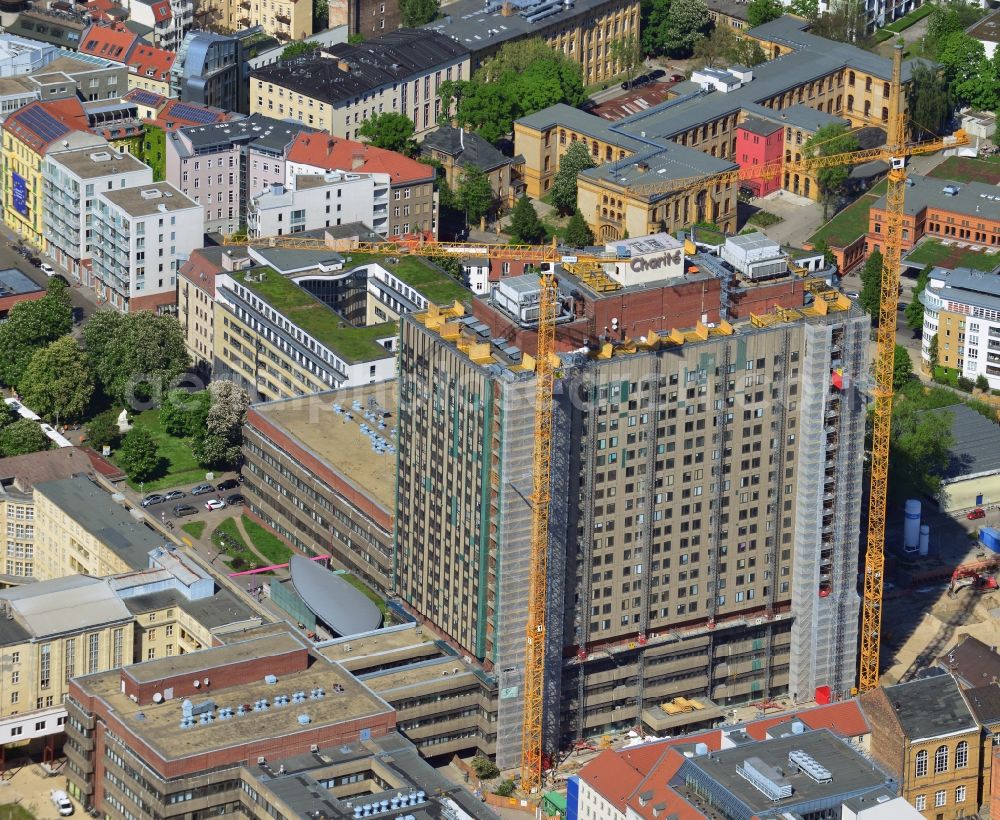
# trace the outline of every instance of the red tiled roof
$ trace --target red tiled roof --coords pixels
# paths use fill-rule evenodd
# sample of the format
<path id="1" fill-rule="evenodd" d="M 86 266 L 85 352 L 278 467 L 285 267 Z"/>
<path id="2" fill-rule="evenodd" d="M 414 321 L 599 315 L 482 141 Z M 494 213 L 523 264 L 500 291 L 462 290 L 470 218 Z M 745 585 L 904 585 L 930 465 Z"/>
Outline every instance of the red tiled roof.
<path id="1" fill-rule="evenodd" d="M 132 49 L 139 40 L 138 35 L 128 29 L 121 24 L 101 25 L 93 24 L 86 29 L 81 37 L 79 51 L 88 54 L 121 63 L 125 63 Z"/>
<path id="2" fill-rule="evenodd" d="M 51 145 L 64 138 L 73 131 L 88 131 L 87 117 L 79 100 L 75 97 L 56 101 L 43 102 L 35 101 L 8 116 L 3 125 L 4 130 L 11 134 L 36 153 L 42 154 Z M 39 110 L 45 113 L 39 115 L 31 113 Z"/>
<path id="3" fill-rule="evenodd" d="M 767 736 L 767 732 L 774 727 L 795 720 L 799 720 L 812 730 L 826 728 L 840 737 L 856 737 L 870 733 L 870 728 L 861 710 L 856 701 L 852 700 L 820 706 L 799 712 L 793 712 L 755 721 L 747 725 L 746 730 L 747 734 L 756 740 L 764 740 Z"/>
<path id="4" fill-rule="evenodd" d="M 127 65 L 140 77 L 148 77 L 160 81 L 164 81 L 169 79 L 170 70 L 176 58 L 175 52 L 143 44 L 138 42 L 127 59 Z"/>
<path id="5" fill-rule="evenodd" d="M 633 768 L 614 751 L 605 750 L 581 769 L 580 776 L 588 785 L 616 807 L 620 812 L 625 813 L 627 798 L 644 777 Z"/>
<path id="6" fill-rule="evenodd" d="M 155 109 L 159 109 L 167 100 L 167 97 L 155 93 L 141 88 L 134 88 L 125 94 L 122 99 L 130 102 L 137 99 L 142 106 Z"/>
<path id="7" fill-rule="evenodd" d="M 172 14 L 169 0 L 161 0 L 158 2 L 152 3 L 150 7 L 153 13 L 155 23 L 163 22 L 170 19 Z"/>
<path id="8" fill-rule="evenodd" d="M 200 250 L 194 250 L 187 261 L 183 264 L 179 271 L 180 276 L 188 280 L 196 287 L 208 293 L 214 301 L 215 298 L 215 285 L 216 277 L 222 270 L 221 266 L 207 259 Z"/>
<path id="9" fill-rule="evenodd" d="M 300 133 L 289 148 L 286 160 L 314 166 L 328 170 L 358 171 L 366 173 L 386 173 L 390 175 L 390 184 L 404 184 L 433 178 L 435 171 L 433 167 L 388 150 L 353 141 L 331 136 L 324 133 Z"/>

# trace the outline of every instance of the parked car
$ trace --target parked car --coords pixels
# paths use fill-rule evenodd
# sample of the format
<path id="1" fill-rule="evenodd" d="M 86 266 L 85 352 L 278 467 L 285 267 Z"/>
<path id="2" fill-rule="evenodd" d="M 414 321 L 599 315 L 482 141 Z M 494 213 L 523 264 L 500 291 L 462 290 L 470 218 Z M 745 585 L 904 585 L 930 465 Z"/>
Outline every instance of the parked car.
<path id="1" fill-rule="evenodd" d="M 168 499 L 165 496 L 160 494 L 151 494 L 142 499 L 141 505 L 143 508 L 162 503 Z"/>
<path id="2" fill-rule="evenodd" d="M 212 511 L 222 509 L 226 506 L 225 502 L 218 498 L 209 499 L 209 500 L 205 502 L 205 507 L 208 511 Z"/>
<path id="3" fill-rule="evenodd" d="M 644 74 L 638 76 L 632 80 L 623 82 L 621 86 L 623 90 L 627 90 L 640 87 L 650 82 L 650 77 Z"/>
<path id="4" fill-rule="evenodd" d="M 244 504 L 245 500 L 243 494 L 236 493 L 229 496 L 225 499 L 227 506 L 236 506 Z"/>
<path id="5" fill-rule="evenodd" d="M 190 491 L 192 495 L 199 495 L 214 492 L 215 489 L 212 484 L 208 483 L 204 483 L 196 486 Z"/>
<path id="6" fill-rule="evenodd" d="M 60 816 L 71 816 L 74 812 L 74 807 L 66 792 L 62 790 L 53 790 L 50 794 L 53 803 L 57 809 Z"/>
<path id="7" fill-rule="evenodd" d="M 986 517 L 986 513 L 984 509 L 980 508 L 975 508 L 969 512 L 966 516 L 968 520 L 974 520 L 981 519 Z"/>
<path id="8" fill-rule="evenodd" d="M 41 258 L 33 254 L 29 253 L 26 257 L 27 261 L 32 265 L 36 267 L 40 267 L 42 262 Z"/>
<path id="9" fill-rule="evenodd" d="M 216 490 L 223 491 L 233 489 L 239 487 L 239 482 L 235 479 L 227 479 L 216 485 Z"/>
<path id="10" fill-rule="evenodd" d="M 39 267 L 48 277 L 53 277 L 57 274 L 54 268 L 50 263 L 42 262 Z"/>
<path id="11" fill-rule="evenodd" d="M 684 75 L 677 73 L 671 75 L 670 80 L 672 82 L 681 82 L 685 79 Z"/>
<path id="12" fill-rule="evenodd" d="M 180 517 L 197 514 L 197 508 L 189 504 L 178 504 L 173 507 L 173 512 L 176 517 Z"/>
<path id="13" fill-rule="evenodd" d="M 661 69 L 655 69 L 648 74 L 649 80 L 657 80 L 662 78 L 666 76 L 666 72 Z"/>
<path id="14" fill-rule="evenodd" d="M 850 299 L 855 300 L 859 299 L 859 293 L 852 291 L 848 291 L 844 294 Z"/>
<path id="15" fill-rule="evenodd" d="M 68 287 L 71 286 L 69 280 L 66 279 L 66 277 L 58 273 L 54 273 L 49 276 L 53 279 L 59 281 L 64 284 Z"/>
<path id="16" fill-rule="evenodd" d="M 164 496 L 164 499 L 167 501 L 177 500 L 186 497 L 186 493 L 180 490 L 168 491 Z"/>

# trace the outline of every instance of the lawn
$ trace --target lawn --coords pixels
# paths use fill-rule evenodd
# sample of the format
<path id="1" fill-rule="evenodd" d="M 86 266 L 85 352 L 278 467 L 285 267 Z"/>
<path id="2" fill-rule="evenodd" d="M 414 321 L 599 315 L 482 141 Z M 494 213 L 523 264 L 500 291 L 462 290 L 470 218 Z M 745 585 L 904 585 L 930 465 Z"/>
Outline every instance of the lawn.
<path id="1" fill-rule="evenodd" d="M 240 517 L 242 524 L 254 547 L 274 564 L 287 563 L 292 555 L 292 550 L 278 537 L 254 521 L 244 514 Z"/>
<path id="2" fill-rule="evenodd" d="M 985 159 L 979 159 L 968 157 L 957 157 L 953 156 L 946 159 L 931 171 L 928 175 L 936 178 L 965 183 L 974 181 L 995 185 L 1000 183 L 1000 157 Z"/>
<path id="3" fill-rule="evenodd" d="M 181 529 L 190 535 L 195 539 L 200 539 L 206 526 L 206 522 L 202 521 L 193 521 L 182 525 Z"/>
<path id="4" fill-rule="evenodd" d="M 924 240 L 913 250 L 905 255 L 908 261 L 923 265 L 933 265 L 953 269 L 957 267 L 966 267 L 976 270 L 990 272 L 1000 264 L 1000 255 L 990 255 L 955 246 L 948 246 L 936 239 L 929 238 Z"/>
<path id="5" fill-rule="evenodd" d="M 225 559 L 234 571 L 257 568 L 259 559 L 246 544 L 239 532 L 234 518 L 227 518 L 218 525 L 212 534 L 211 539 L 218 549 L 227 556 Z"/>
<path id="6" fill-rule="evenodd" d="M 160 425 L 159 408 L 141 412 L 133 421 L 134 426 L 147 429 L 155 439 L 159 450 L 160 464 L 153 478 L 142 483 L 134 481 L 130 478 L 128 482 L 131 487 L 147 492 L 196 482 L 204 479 L 206 471 L 195 459 L 190 440 L 176 438 L 167 434 Z M 117 454 L 113 454 L 111 460 L 116 462 Z"/>
<path id="7" fill-rule="evenodd" d="M 340 577 L 360 591 L 374 603 L 379 608 L 382 613 L 384 625 L 389 619 L 389 611 L 385 599 L 373 590 L 361 579 L 349 572 L 339 573 Z"/>
<path id="8" fill-rule="evenodd" d="M 824 239 L 830 247 L 844 248 L 868 232 L 870 209 L 886 191 L 887 183 L 882 181 L 853 203 L 842 210 L 816 232 L 809 240 L 813 244 Z"/>

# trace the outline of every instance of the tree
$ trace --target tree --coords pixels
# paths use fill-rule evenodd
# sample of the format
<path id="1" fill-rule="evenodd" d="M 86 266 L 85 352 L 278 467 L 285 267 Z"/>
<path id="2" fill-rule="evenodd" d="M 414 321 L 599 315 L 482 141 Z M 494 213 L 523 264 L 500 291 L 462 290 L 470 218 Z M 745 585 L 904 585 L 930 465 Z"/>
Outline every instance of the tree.
<path id="1" fill-rule="evenodd" d="M 211 394 L 206 390 L 191 392 L 181 389 L 176 389 L 168 392 L 161 403 L 159 417 L 163 429 L 170 435 L 177 438 L 195 438 L 204 432 L 206 418 L 211 402 Z"/>
<path id="2" fill-rule="evenodd" d="M 863 267 L 860 274 L 862 286 L 858 301 L 862 309 L 872 317 L 873 323 L 877 323 L 879 318 L 881 294 L 881 280 L 883 260 L 881 252 L 876 249 L 870 254 Z"/>
<path id="3" fill-rule="evenodd" d="M 902 345 L 896 344 L 894 349 L 893 372 L 893 386 L 894 390 L 898 390 L 909 381 L 913 373 L 913 367 L 912 360 L 906 348 Z"/>
<path id="4" fill-rule="evenodd" d="M 827 241 L 822 238 L 814 242 L 814 250 L 819 253 L 823 254 L 825 263 L 828 265 L 832 265 L 836 263 L 836 257 L 833 251 L 831 250 Z"/>
<path id="5" fill-rule="evenodd" d="M 466 215 L 468 224 L 478 224 L 481 218 L 487 214 L 495 202 L 496 197 L 488 176 L 478 168 L 470 166 L 464 170 L 456 194 L 457 205 Z"/>
<path id="6" fill-rule="evenodd" d="M 4 401 L 0 401 L 0 429 L 2 429 L 20 418 L 19 414 L 8 404 Z"/>
<path id="7" fill-rule="evenodd" d="M 85 414 L 94 392 L 94 381 L 86 354 L 72 336 L 64 336 L 34 353 L 18 384 L 18 390 L 25 403 L 44 417 L 65 420 L 79 419 Z"/>
<path id="8" fill-rule="evenodd" d="M 311 54 L 320 47 L 319 43 L 311 41 L 298 41 L 290 44 L 283 49 L 280 58 L 282 60 L 289 60 L 307 54 Z"/>
<path id="9" fill-rule="evenodd" d="M 118 464 L 128 475 L 134 481 L 145 481 L 154 475 L 158 469 L 160 460 L 156 441 L 150 431 L 143 427 L 133 427 L 124 437 L 118 452 Z"/>
<path id="10" fill-rule="evenodd" d="M 101 413 L 89 421 L 85 429 L 86 439 L 91 446 L 98 449 L 107 446 L 113 446 L 117 443 L 121 436 L 117 420 L 118 414 L 117 410 L 112 409 Z"/>
<path id="11" fill-rule="evenodd" d="M 246 391 L 231 381 L 219 380 L 211 383 L 208 391 L 211 396 L 211 405 L 205 418 L 204 432 L 195 445 L 195 454 L 200 464 L 213 467 L 229 467 L 235 465 L 239 459 L 242 447 L 242 429 L 250 402 Z"/>
<path id="12" fill-rule="evenodd" d="M 651 55 L 664 55 L 677 58 L 690 56 L 698 40 L 707 29 L 710 23 L 710 17 L 707 8 L 702 0 L 649 0 L 648 4 L 644 4 L 644 13 L 645 19 L 641 26 L 643 51 Z"/>
<path id="13" fill-rule="evenodd" d="M 998 89 L 997 75 L 993 65 L 986 57 L 983 43 L 969 36 L 963 31 L 957 31 L 946 35 L 940 41 L 937 48 L 936 58 L 943 68 L 943 74 L 952 99 L 957 105 L 967 104 L 983 110 L 992 110 L 997 107 Z"/>
<path id="14" fill-rule="evenodd" d="M 911 134 L 914 139 L 922 138 L 922 134 L 929 132 L 935 135 L 942 135 L 951 116 L 953 108 L 948 84 L 942 71 L 934 69 L 922 62 L 915 62 L 912 72 L 912 79 L 907 88 L 907 114 L 911 129 Z"/>
<path id="15" fill-rule="evenodd" d="M 0 456 L 9 457 L 41 451 L 49 448 L 50 442 L 37 422 L 27 419 L 20 419 L 0 429 Z"/>
<path id="16" fill-rule="evenodd" d="M 566 244 L 575 248 L 581 248 L 592 246 L 594 242 L 594 236 L 579 210 L 576 210 L 574 213 L 567 226 L 564 237 Z"/>
<path id="17" fill-rule="evenodd" d="M 793 14 L 808 20 L 813 21 L 817 20 L 819 16 L 819 7 L 818 0 L 793 0 L 789 5 L 788 10 Z"/>
<path id="18" fill-rule="evenodd" d="M 936 55 L 939 44 L 945 37 L 955 32 L 964 32 L 968 27 L 982 16 L 982 9 L 964 0 L 949 0 L 945 2 L 939 2 L 935 4 L 934 11 L 929 15 L 927 25 L 927 32 L 924 38 L 924 53 L 930 56 Z"/>
<path id="19" fill-rule="evenodd" d="M 625 73 L 627 82 L 631 82 L 635 75 L 638 67 L 642 64 L 642 53 L 640 41 L 637 36 L 630 35 L 614 40 L 609 44 L 608 49 L 613 59 L 618 65 L 621 72 Z"/>
<path id="20" fill-rule="evenodd" d="M 370 144 L 376 147 L 409 155 L 415 151 L 416 147 L 413 140 L 414 126 L 410 118 L 402 114 L 393 112 L 383 112 L 367 119 L 363 122 L 358 130 L 358 134 Z"/>
<path id="21" fill-rule="evenodd" d="M 472 759 L 471 764 L 477 775 L 480 779 L 487 780 L 492 779 L 500 775 L 500 771 L 493 761 L 481 753 L 477 753 L 475 757 Z"/>
<path id="22" fill-rule="evenodd" d="M 42 299 L 18 303 L 10 310 L 7 320 L 0 325 L 0 383 L 12 386 L 17 385 L 34 352 L 69 332 L 72 327 L 72 309 L 66 284 L 54 279 L 49 282 L 48 291 Z"/>
<path id="23" fill-rule="evenodd" d="M 910 399 L 902 399 L 895 403 L 892 422 L 891 458 L 894 494 L 898 499 L 923 494 L 935 498 L 941 487 L 941 476 L 950 459 L 950 449 L 954 441 L 952 433 L 952 414 L 946 411 L 924 412 Z"/>
<path id="24" fill-rule="evenodd" d="M 439 10 L 439 0 L 400 0 L 399 4 L 403 26 L 409 28 L 416 28 L 424 25 L 432 21 L 437 17 Z"/>
<path id="25" fill-rule="evenodd" d="M 170 380 L 186 370 L 190 363 L 185 347 L 183 330 L 175 317 L 145 312 L 122 314 L 112 311 L 100 311 L 92 316 L 84 327 L 83 333 L 84 345 L 98 381 L 108 396 L 118 402 L 138 401 L 147 402 L 161 395 Z"/>
<path id="26" fill-rule="evenodd" d="M 595 163 L 585 141 L 574 141 L 559 160 L 559 168 L 555 175 L 550 191 L 550 197 L 553 205 L 563 214 L 570 214 L 577 208 L 577 182 L 579 174 L 586 169 L 594 167 Z"/>
<path id="27" fill-rule="evenodd" d="M 746 9 L 748 25 L 752 28 L 766 23 L 781 17 L 784 13 L 784 8 L 779 0 L 750 0 Z"/>
<path id="28" fill-rule="evenodd" d="M 847 126 L 839 124 L 830 124 L 822 127 L 804 144 L 803 153 L 805 157 L 839 154 L 857 150 L 858 144 L 856 137 L 848 131 Z M 815 176 L 823 201 L 825 219 L 832 200 L 841 193 L 844 184 L 849 176 L 850 170 L 846 164 L 816 169 Z"/>
<path id="29" fill-rule="evenodd" d="M 703 67 L 713 68 L 732 60 L 737 40 L 732 30 L 726 24 L 714 26 L 708 34 L 700 37 L 694 46 L 693 53 L 696 63 Z"/>
<path id="30" fill-rule="evenodd" d="M 975 380 L 975 388 L 979 390 L 985 392 L 990 390 L 989 382 L 986 376 L 980 373 Z"/>
<path id="31" fill-rule="evenodd" d="M 514 242 L 522 244 L 536 244 L 541 242 L 545 235 L 545 231 L 530 200 L 526 196 L 519 199 L 512 213 L 510 225 L 510 232 Z"/>
<path id="32" fill-rule="evenodd" d="M 929 277 L 929 270 L 925 269 L 918 276 L 917 282 L 912 293 L 912 300 L 907 306 L 904 313 L 904 318 L 907 325 L 912 331 L 922 331 L 924 315 L 924 307 L 920 299 L 920 295 L 926 287 Z"/>
<path id="33" fill-rule="evenodd" d="M 931 338 L 929 343 L 928 354 L 931 366 L 933 367 L 938 365 L 939 359 L 939 346 L 938 335 L 936 332 Z"/>
<path id="34" fill-rule="evenodd" d="M 811 33 L 840 42 L 853 44 L 865 47 L 869 42 L 868 29 L 868 20 L 865 4 L 856 0 L 847 0 L 832 7 L 830 11 L 820 14 L 811 27 Z"/>
<path id="35" fill-rule="evenodd" d="M 328 0 L 313 0 L 313 31 L 316 32 L 324 31 L 330 27 L 329 12 L 329 4 Z"/>
<path id="36" fill-rule="evenodd" d="M 763 49 L 757 41 L 747 38 L 745 39 L 737 39 L 732 52 L 732 61 L 748 67 L 752 67 L 763 63 L 767 61 L 767 57 Z"/>

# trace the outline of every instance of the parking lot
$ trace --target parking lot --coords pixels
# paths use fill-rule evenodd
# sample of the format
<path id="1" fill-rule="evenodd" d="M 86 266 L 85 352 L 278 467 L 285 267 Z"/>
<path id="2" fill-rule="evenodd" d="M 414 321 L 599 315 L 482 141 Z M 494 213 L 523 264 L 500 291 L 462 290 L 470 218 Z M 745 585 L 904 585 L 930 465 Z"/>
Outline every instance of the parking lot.
<path id="1" fill-rule="evenodd" d="M 186 523 L 200 521 L 207 524 L 203 535 L 207 537 L 218 523 L 241 509 L 244 501 L 238 476 L 224 475 L 214 479 L 167 490 L 159 490 L 153 493 L 140 494 L 130 490 L 124 492 L 131 502 L 142 509 L 146 514 L 169 530 L 174 530 Z"/>

